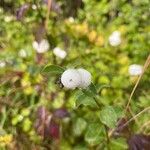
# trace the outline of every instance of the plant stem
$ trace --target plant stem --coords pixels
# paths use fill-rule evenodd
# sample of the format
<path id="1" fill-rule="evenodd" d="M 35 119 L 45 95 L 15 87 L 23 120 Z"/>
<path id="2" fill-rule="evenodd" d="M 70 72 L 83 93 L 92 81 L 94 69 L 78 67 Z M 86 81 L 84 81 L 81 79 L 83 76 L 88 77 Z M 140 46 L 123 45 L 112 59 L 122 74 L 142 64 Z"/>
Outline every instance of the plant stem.
<path id="1" fill-rule="evenodd" d="M 52 1 L 53 0 L 48 0 L 47 11 L 45 23 L 45 27 L 47 30 L 48 26 L 48 23 L 50 12 Z"/>
<path id="2" fill-rule="evenodd" d="M 110 150 L 110 149 L 109 145 L 110 141 L 107 129 L 107 127 L 108 126 L 104 125 L 106 134 L 107 147 L 108 150 Z"/>
<path id="3" fill-rule="evenodd" d="M 106 142 L 107 146 L 107 149 L 110 150 L 110 149 L 109 145 L 110 141 L 107 129 L 107 126 L 104 124 L 103 124 L 105 128 L 106 135 L 106 139 L 107 143 Z M 98 101 L 96 97 L 94 97 L 94 99 L 98 107 L 101 108 L 101 106 Z"/>
<path id="4" fill-rule="evenodd" d="M 101 108 L 101 106 L 98 101 L 96 97 L 94 97 L 94 99 L 98 107 Z"/>

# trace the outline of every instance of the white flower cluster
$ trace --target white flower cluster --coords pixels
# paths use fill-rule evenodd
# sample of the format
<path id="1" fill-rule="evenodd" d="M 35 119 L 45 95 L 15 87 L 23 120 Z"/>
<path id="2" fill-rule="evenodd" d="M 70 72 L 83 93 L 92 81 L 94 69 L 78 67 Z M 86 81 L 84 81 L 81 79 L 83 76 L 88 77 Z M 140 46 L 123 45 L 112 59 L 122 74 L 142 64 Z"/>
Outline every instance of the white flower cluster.
<path id="1" fill-rule="evenodd" d="M 128 71 L 131 76 L 136 76 L 141 75 L 143 71 L 143 67 L 140 65 L 136 64 L 132 64 L 131 66 L 130 64 Z"/>
<path id="2" fill-rule="evenodd" d="M 12 16 L 5 16 L 4 21 L 8 23 L 9 22 L 10 22 L 15 18 Z"/>
<path id="3" fill-rule="evenodd" d="M 64 72 L 61 77 L 61 82 L 64 86 L 65 87 L 69 89 L 74 89 L 78 87 L 80 88 L 84 88 L 83 89 L 88 87 L 91 83 L 91 73 L 84 69 L 80 68 L 81 69 L 68 69 L 65 71 Z"/>
<path id="4" fill-rule="evenodd" d="M 18 54 L 20 57 L 25 58 L 27 57 L 27 53 L 25 49 L 21 49 Z"/>
<path id="5" fill-rule="evenodd" d="M 37 7 L 34 3 L 32 6 L 33 11 L 34 10 L 38 9 L 37 8 Z"/>
<path id="6" fill-rule="evenodd" d="M 54 55 L 62 59 L 64 59 L 65 58 L 67 54 L 66 51 L 65 51 L 58 47 L 54 48 L 53 51 Z"/>
<path id="7" fill-rule="evenodd" d="M 121 44 L 121 33 L 118 31 L 114 31 L 109 37 L 109 42 L 111 46 L 117 46 Z"/>
<path id="8" fill-rule="evenodd" d="M 4 68 L 6 66 L 6 62 L 5 61 L 1 61 L 0 59 L 0 68 Z"/>
<path id="9" fill-rule="evenodd" d="M 71 24 L 72 23 L 75 21 L 73 17 L 69 17 L 68 20 Z"/>
<path id="10" fill-rule="evenodd" d="M 49 44 L 47 40 L 45 39 L 41 40 L 39 43 L 36 41 L 34 41 L 32 45 L 33 45 L 33 47 L 37 52 L 38 53 L 43 53 L 47 51 L 48 51 L 49 47 Z"/>

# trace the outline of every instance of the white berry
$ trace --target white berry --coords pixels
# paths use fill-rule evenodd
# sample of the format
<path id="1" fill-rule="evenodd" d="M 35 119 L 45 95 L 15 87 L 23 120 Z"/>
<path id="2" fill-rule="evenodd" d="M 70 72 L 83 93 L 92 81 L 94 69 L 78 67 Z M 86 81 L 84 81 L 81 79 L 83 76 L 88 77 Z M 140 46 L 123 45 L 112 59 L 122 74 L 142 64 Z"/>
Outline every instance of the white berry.
<path id="1" fill-rule="evenodd" d="M 64 59 L 65 58 L 67 54 L 66 51 L 65 51 L 58 47 L 57 47 L 53 49 L 53 53 L 56 54 L 54 55 L 62 59 Z"/>
<path id="2" fill-rule="evenodd" d="M 76 69 L 68 69 L 62 74 L 61 78 L 61 82 L 64 86 L 65 87 L 69 89 L 74 89 L 80 85 L 81 83 L 81 77 L 79 73 Z"/>
<path id="3" fill-rule="evenodd" d="M 44 39 L 39 42 L 35 41 L 32 43 L 33 47 L 37 52 L 38 53 L 43 53 L 47 51 L 48 51 L 49 47 L 49 44 L 47 40 L 45 39 Z"/>
<path id="4" fill-rule="evenodd" d="M 140 65 L 136 64 L 132 64 L 131 66 L 130 64 L 128 71 L 131 76 L 136 76 L 141 75 L 143 71 L 143 67 Z"/>
<path id="5" fill-rule="evenodd" d="M 121 33 L 118 31 L 114 31 L 109 37 L 109 42 L 111 46 L 117 46 L 121 44 Z"/>
<path id="6" fill-rule="evenodd" d="M 80 68 L 81 69 L 77 69 L 81 77 L 81 82 L 79 86 L 77 87 L 83 88 L 87 88 L 91 83 L 91 73 L 84 69 Z"/>

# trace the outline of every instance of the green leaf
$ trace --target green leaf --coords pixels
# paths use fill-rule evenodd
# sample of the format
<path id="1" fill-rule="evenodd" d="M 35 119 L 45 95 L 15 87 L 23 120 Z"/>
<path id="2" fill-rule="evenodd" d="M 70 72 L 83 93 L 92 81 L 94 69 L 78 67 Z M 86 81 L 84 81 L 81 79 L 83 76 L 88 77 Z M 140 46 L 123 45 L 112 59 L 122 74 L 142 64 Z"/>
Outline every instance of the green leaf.
<path id="1" fill-rule="evenodd" d="M 73 149 L 74 150 L 88 150 L 90 149 L 86 146 L 88 145 L 83 144 L 85 143 L 82 144 L 83 143 L 76 145 L 75 146 Z"/>
<path id="2" fill-rule="evenodd" d="M 97 107 L 97 105 L 93 98 L 86 95 L 81 91 L 79 91 L 75 94 L 77 95 L 76 98 L 76 107 L 79 107 L 81 105 L 88 106 Z"/>
<path id="3" fill-rule="evenodd" d="M 97 123 L 93 123 L 89 125 L 86 131 L 85 136 L 85 141 L 92 146 L 96 145 L 102 142 L 100 141 L 103 140 L 103 132 L 102 134 L 103 128 L 102 129 L 101 124 Z"/>
<path id="4" fill-rule="evenodd" d="M 87 89 L 82 89 L 82 91 L 86 96 L 91 97 L 91 98 L 95 96 L 95 95 L 91 90 Z"/>
<path id="5" fill-rule="evenodd" d="M 57 74 L 61 74 L 65 71 L 64 68 L 61 67 L 56 65 L 46 65 L 42 71 L 44 73 L 48 73 Z"/>
<path id="6" fill-rule="evenodd" d="M 28 132 L 30 130 L 32 123 L 29 119 L 30 118 L 25 118 L 23 121 L 22 128 L 24 132 Z"/>
<path id="7" fill-rule="evenodd" d="M 73 125 L 73 132 L 75 136 L 80 136 L 83 132 L 85 129 L 87 124 L 85 120 L 81 118 L 78 118 L 74 124 Z"/>
<path id="8" fill-rule="evenodd" d="M 122 108 L 119 106 L 115 106 L 113 107 L 116 113 L 117 117 L 117 118 L 121 118 L 125 116 L 123 108 Z"/>
<path id="9" fill-rule="evenodd" d="M 122 138 L 117 138 L 119 139 L 112 139 L 110 143 L 110 148 L 111 146 L 112 150 L 124 150 L 128 148 L 127 144 L 126 139 Z"/>
<path id="10" fill-rule="evenodd" d="M 92 83 L 91 84 L 89 87 L 89 90 L 95 94 L 96 95 L 97 94 L 97 90 L 95 85 Z"/>
<path id="11" fill-rule="evenodd" d="M 99 94 L 103 89 L 107 88 L 111 88 L 112 87 L 108 84 L 104 84 L 102 85 L 98 85 L 97 88 Z"/>
<path id="12" fill-rule="evenodd" d="M 101 122 L 110 128 L 114 128 L 117 122 L 117 120 L 118 118 L 116 113 L 113 107 L 111 106 L 107 106 L 103 108 L 100 113 L 100 118 Z"/>

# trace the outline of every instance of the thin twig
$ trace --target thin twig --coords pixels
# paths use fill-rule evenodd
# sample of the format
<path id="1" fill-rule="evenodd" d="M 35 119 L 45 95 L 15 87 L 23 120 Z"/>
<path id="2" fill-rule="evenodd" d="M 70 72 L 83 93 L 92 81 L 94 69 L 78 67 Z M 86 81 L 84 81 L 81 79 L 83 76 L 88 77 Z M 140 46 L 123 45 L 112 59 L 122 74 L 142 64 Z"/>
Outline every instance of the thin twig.
<path id="1" fill-rule="evenodd" d="M 124 124 L 119 128 L 123 128 L 122 129 L 125 127 L 131 122 L 141 115 L 142 114 L 150 109 L 150 106 L 146 108 L 131 118 Z M 110 137 L 111 137 L 116 129 L 114 129 L 110 131 L 108 135 Z"/>
<path id="2" fill-rule="evenodd" d="M 94 97 L 94 99 L 98 107 L 101 108 L 101 106 L 98 101 L 97 98 Z"/>
<path id="3" fill-rule="evenodd" d="M 142 73 L 139 77 L 130 95 L 127 105 L 125 109 L 125 112 L 127 112 L 131 101 L 133 95 L 142 77 L 145 71 L 149 65 L 150 63 L 150 55 L 149 55 L 144 65 Z"/>
<path id="4" fill-rule="evenodd" d="M 130 109 L 129 108 L 130 103 L 133 95 L 142 77 L 144 73 L 150 64 L 150 53 L 149 55 L 145 62 L 142 73 L 139 77 L 131 93 L 127 104 L 125 110 L 125 112 L 126 114 L 129 109 L 131 114 L 132 114 L 132 110 Z M 142 113 L 148 110 L 150 107 L 146 108 L 142 111 L 136 115 L 132 117 L 129 121 L 124 124 L 123 127 L 124 127 L 129 123 L 134 120 L 136 120 L 137 117 Z M 109 132 L 108 136 L 111 137 L 116 129 L 117 128 L 113 129 Z M 121 119 L 118 121 L 119 122 Z"/>
<path id="5" fill-rule="evenodd" d="M 129 111 L 132 117 L 136 116 L 135 115 L 132 111 L 130 107 L 129 106 Z M 135 123 L 139 126 L 138 120 L 135 118 Z"/>
<path id="6" fill-rule="evenodd" d="M 140 112 L 130 119 L 128 119 L 130 120 L 126 122 L 121 128 L 124 128 L 126 126 L 136 118 L 142 114 L 143 113 L 149 110 L 150 108 L 150 107 L 148 107 L 146 108 Z"/>
<path id="7" fill-rule="evenodd" d="M 48 26 L 48 23 L 50 12 L 52 0 L 48 0 L 47 11 L 47 13 L 45 23 L 45 27 L 47 30 Z"/>
<path id="8" fill-rule="evenodd" d="M 141 126 L 140 128 L 140 132 L 142 132 L 142 131 L 146 126 L 147 128 L 150 123 L 150 120 L 148 121 Z M 150 126 L 149 125 L 149 127 L 150 127 Z"/>

